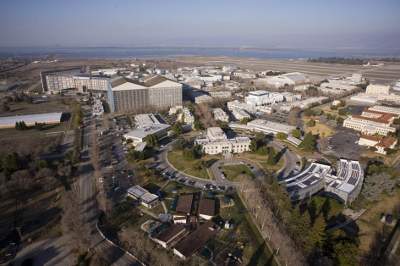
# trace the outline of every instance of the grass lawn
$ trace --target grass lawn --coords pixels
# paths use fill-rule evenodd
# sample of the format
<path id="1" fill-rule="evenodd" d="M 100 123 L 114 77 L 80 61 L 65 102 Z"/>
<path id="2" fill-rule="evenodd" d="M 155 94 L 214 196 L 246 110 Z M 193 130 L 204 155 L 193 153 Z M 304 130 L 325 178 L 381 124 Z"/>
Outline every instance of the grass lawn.
<path id="1" fill-rule="evenodd" d="M 261 167 L 267 172 L 275 172 L 282 168 L 284 163 L 284 161 L 281 157 L 277 164 L 271 165 L 267 163 L 268 158 L 267 155 L 261 155 L 254 153 L 250 152 L 246 152 L 239 155 L 238 157 L 241 158 L 247 159 L 256 163 Z"/>
<path id="2" fill-rule="evenodd" d="M 234 229 L 221 231 L 221 235 L 218 236 L 222 241 L 231 242 L 233 240 L 244 245 L 243 258 L 244 265 L 266 265 L 269 261 L 271 257 L 271 251 L 265 246 L 265 242 L 256 227 L 253 223 L 250 215 L 237 195 L 234 198 L 235 205 L 227 208 L 221 208 L 220 215 L 223 219 L 232 219 L 235 221 L 235 225 Z"/>
<path id="3" fill-rule="evenodd" d="M 254 176 L 250 169 L 245 165 L 239 164 L 237 165 L 226 165 L 222 167 L 222 169 L 224 173 L 226 178 L 231 181 L 237 181 L 238 177 L 241 175 L 246 175 L 250 177 L 252 177 Z"/>
<path id="4" fill-rule="evenodd" d="M 210 176 L 208 172 L 206 167 L 202 165 L 201 164 L 202 161 L 209 162 L 211 163 L 211 160 L 215 160 L 219 158 L 218 156 L 205 156 L 201 159 L 196 159 L 192 160 L 184 158 L 183 153 L 182 151 L 170 151 L 168 154 L 168 159 L 171 164 L 177 169 L 180 171 L 193 176 L 205 179 L 210 179 Z"/>
<path id="5" fill-rule="evenodd" d="M 307 123 L 310 119 L 306 118 L 304 119 L 305 131 L 307 133 L 311 133 L 314 135 L 318 135 L 322 137 L 328 137 L 334 134 L 335 132 L 332 128 L 326 125 L 316 121 L 316 122 L 315 126 L 311 127 L 309 127 L 308 128 Z"/>
<path id="6" fill-rule="evenodd" d="M 183 193 L 188 193 L 197 192 L 200 190 L 198 189 L 180 184 L 176 182 L 170 181 L 164 188 L 162 191 L 166 194 L 166 198 L 170 197 L 174 197 L 176 195 Z M 176 191 L 176 193 L 173 193 L 173 191 Z"/>
<path id="7" fill-rule="evenodd" d="M 392 213 L 396 205 L 400 204 L 400 189 L 398 189 L 394 195 L 387 195 L 383 196 L 379 201 L 375 202 L 370 202 L 367 207 L 367 211 L 357 220 L 357 224 L 359 227 L 359 233 L 360 245 L 359 247 L 362 252 L 367 252 L 373 242 L 376 233 L 381 232 L 384 226 L 380 221 L 381 213 Z"/>
<path id="8" fill-rule="evenodd" d="M 35 104 L 24 102 L 15 102 L 9 103 L 10 110 L 6 112 L 1 111 L 1 116 L 8 116 L 21 115 L 41 113 L 54 112 L 64 112 L 69 111 L 70 108 L 68 104 L 64 104 L 62 100 L 55 100 L 51 100 L 43 103 Z"/>

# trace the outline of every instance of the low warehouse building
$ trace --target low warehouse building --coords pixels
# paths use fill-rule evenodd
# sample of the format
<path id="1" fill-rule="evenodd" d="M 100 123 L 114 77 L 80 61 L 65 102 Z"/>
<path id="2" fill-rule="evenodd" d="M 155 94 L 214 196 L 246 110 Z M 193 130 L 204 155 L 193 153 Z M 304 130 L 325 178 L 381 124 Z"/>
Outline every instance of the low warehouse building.
<path id="1" fill-rule="evenodd" d="M 35 124 L 57 124 L 61 123 L 62 113 L 60 112 L 57 112 L 53 113 L 34 114 L 28 115 L 18 115 L 14 116 L 0 117 L 0 128 L 13 128 L 15 127 L 17 122 L 24 122 L 26 126 L 35 126 Z"/>

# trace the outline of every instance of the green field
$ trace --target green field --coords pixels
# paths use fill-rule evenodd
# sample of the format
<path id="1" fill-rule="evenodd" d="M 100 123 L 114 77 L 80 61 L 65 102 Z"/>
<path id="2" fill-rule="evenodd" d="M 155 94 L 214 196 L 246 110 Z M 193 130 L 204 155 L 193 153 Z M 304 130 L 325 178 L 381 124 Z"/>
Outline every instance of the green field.
<path id="1" fill-rule="evenodd" d="M 215 160 L 215 157 L 206 156 L 201 159 L 194 159 L 192 160 L 184 158 L 183 153 L 182 151 L 172 151 L 168 153 L 168 161 L 178 170 L 187 174 L 197 177 L 205 179 L 210 179 L 208 172 L 206 167 L 202 165 L 202 162 L 207 162 L 210 160 Z"/>
<path id="2" fill-rule="evenodd" d="M 241 164 L 236 164 L 238 165 L 226 165 L 222 166 L 222 170 L 224 173 L 226 178 L 231 181 L 237 181 L 238 177 L 241 175 L 246 175 L 250 177 L 254 177 L 254 176 L 250 169 L 245 165 Z"/>

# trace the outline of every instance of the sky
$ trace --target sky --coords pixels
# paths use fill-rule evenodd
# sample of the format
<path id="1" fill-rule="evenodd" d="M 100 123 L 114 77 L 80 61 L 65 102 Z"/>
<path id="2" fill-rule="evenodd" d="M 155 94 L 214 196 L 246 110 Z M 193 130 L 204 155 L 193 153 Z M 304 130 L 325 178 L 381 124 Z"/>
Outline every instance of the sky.
<path id="1" fill-rule="evenodd" d="M 121 46 L 125 47 L 148 46 L 236 47 L 281 48 L 327 49 L 390 49 L 400 47 L 400 0 L 266 0 L 262 1 L 250 0 L 142 0 L 0 0 L 0 47 L 56 47 Z"/>

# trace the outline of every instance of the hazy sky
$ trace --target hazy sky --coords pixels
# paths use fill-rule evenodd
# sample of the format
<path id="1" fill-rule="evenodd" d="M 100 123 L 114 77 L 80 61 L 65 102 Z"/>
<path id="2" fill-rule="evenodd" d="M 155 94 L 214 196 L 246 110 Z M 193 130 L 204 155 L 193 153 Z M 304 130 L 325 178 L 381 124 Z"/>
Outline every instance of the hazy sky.
<path id="1" fill-rule="evenodd" d="M 267 0 L 261 1 L 211 0 L 183 1 L 167 0 L 60 0 L 0 0 L 0 46 L 148 46 L 244 46 L 274 48 L 335 48 L 339 49 L 394 48 L 400 47 L 400 0 Z"/>

